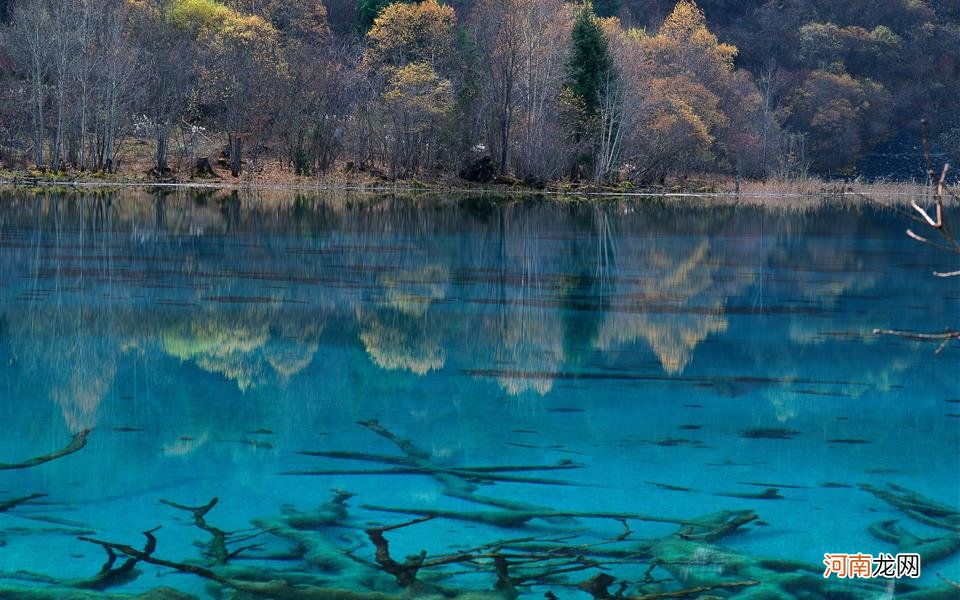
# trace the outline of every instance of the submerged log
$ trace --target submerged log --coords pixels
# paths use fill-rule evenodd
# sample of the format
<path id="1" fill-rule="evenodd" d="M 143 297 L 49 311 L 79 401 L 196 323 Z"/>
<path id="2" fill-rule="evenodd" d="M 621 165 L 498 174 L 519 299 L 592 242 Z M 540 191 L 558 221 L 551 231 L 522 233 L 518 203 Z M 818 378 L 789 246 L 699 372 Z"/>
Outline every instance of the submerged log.
<path id="1" fill-rule="evenodd" d="M 87 445 L 87 438 L 91 431 L 90 429 L 86 429 L 75 434 L 70 443 L 65 447 L 59 450 L 18 463 L 0 463 L 0 470 L 13 470 L 31 468 L 63 457 L 79 451 Z"/>
<path id="2" fill-rule="evenodd" d="M 477 494 L 478 484 L 503 482 L 544 485 L 580 487 L 589 485 L 555 479 L 509 475 L 505 473 L 545 470 L 549 471 L 582 468 L 582 464 L 566 461 L 548 465 L 490 465 L 451 467 L 435 463 L 429 452 L 421 448 L 412 441 L 402 437 L 380 424 L 376 419 L 356 422 L 361 426 L 391 442 L 402 452 L 403 456 L 393 456 L 358 452 L 336 451 L 302 451 L 301 454 L 335 459 L 374 462 L 392 466 L 386 469 L 348 470 L 306 470 L 290 471 L 283 473 L 290 475 L 425 475 L 431 477 L 441 484 L 445 496 L 506 510 L 527 511 L 542 513 L 553 512 L 551 508 L 518 501 L 505 500 Z M 561 521 L 569 518 L 557 517 Z"/>
<path id="3" fill-rule="evenodd" d="M 571 511 L 548 510 L 544 511 L 522 511 L 516 510 L 494 511 L 464 511 L 411 509 L 395 507 L 386 507 L 366 504 L 361 507 L 370 510 L 399 514 L 416 515 L 426 517 L 440 517 L 453 520 L 467 521 L 507 528 L 521 527 L 534 519 L 546 520 L 559 518 L 606 519 L 619 521 L 632 520 L 694 526 L 700 524 L 696 521 L 692 521 L 634 513 Z"/>

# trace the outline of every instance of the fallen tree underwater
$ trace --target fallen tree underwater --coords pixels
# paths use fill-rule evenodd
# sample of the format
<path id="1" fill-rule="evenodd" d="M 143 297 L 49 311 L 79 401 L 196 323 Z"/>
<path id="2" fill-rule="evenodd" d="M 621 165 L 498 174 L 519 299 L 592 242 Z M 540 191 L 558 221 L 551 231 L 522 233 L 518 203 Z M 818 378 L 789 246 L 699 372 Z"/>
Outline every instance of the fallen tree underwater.
<path id="1" fill-rule="evenodd" d="M 561 589 L 598 599 L 658 600 L 672 598 L 857 598 L 890 597 L 894 580 L 847 580 L 823 577 L 823 567 L 796 561 L 750 556 L 720 545 L 728 537 L 745 534 L 759 516 L 752 510 L 724 510 L 685 520 L 627 512 L 566 511 L 478 494 L 478 485 L 498 482 L 503 473 L 581 468 L 578 464 L 452 467 L 435 464 L 429 453 L 372 420 L 358 424 L 393 443 L 401 452 L 400 456 L 334 451 L 305 451 L 303 455 L 338 460 L 374 462 L 406 470 L 405 475 L 433 477 L 448 497 L 487 507 L 474 512 L 360 505 L 366 511 L 412 515 L 414 519 L 394 524 L 372 525 L 351 513 L 352 492 L 333 490 L 330 500 L 309 512 L 287 509 L 278 515 L 255 519 L 250 529 L 227 531 L 209 523 L 208 517 L 219 502 L 217 498 L 197 507 L 161 499 L 161 505 L 188 514 L 192 526 L 208 538 L 197 543 L 201 555 L 179 561 L 157 557 L 161 526 L 143 532 L 143 547 L 101 539 L 89 533 L 77 538 L 100 547 L 107 557 L 99 572 L 86 579 L 70 580 L 33 572 L 0 573 L 0 598 L 87 600 L 92 598 L 175 600 L 197 597 L 165 586 L 140 593 L 113 592 L 137 579 L 144 564 L 204 580 L 216 598 L 294 600 L 406 600 L 411 598 L 511 600 L 532 593 L 554 600 Z M 900 486 L 876 487 L 864 484 L 860 488 L 913 520 L 945 533 L 922 538 L 889 519 L 872 525 L 868 531 L 878 539 L 895 545 L 900 552 L 918 552 L 926 565 L 955 555 L 960 549 L 960 511 Z M 425 550 L 399 560 L 392 554 L 389 538 L 408 528 L 443 520 L 465 521 L 514 531 L 518 534 L 454 552 L 431 554 Z M 956 599 L 957 584 L 945 579 L 942 584 L 924 587 L 903 581 L 895 582 L 896 597 L 911 600 Z M 605 538 L 584 540 L 583 521 L 597 519 L 620 524 L 622 532 Z M 632 521 L 674 524 L 678 529 L 664 537 L 648 539 L 636 537 Z M 79 434 L 65 449 L 20 463 L 32 468 L 81 450 L 90 431 Z M 0 502 L 0 511 L 10 511 L 45 495 L 37 493 Z M 561 481 L 511 476 L 508 481 L 533 485 L 564 485 Z M 381 471 L 343 470 L 350 474 L 377 474 Z M 30 585 L 11 585 L 13 579 Z M 302 471 L 317 474 L 335 471 Z"/>

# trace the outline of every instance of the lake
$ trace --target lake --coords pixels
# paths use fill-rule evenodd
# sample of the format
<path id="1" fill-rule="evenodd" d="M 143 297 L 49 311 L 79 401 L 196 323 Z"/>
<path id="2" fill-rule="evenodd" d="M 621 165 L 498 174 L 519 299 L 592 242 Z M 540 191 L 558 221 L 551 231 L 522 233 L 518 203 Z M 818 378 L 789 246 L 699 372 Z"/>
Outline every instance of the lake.
<path id="1" fill-rule="evenodd" d="M 603 590 L 635 597 L 692 589 L 686 597 L 787 598 L 956 598 L 958 592 L 938 576 L 960 580 L 960 376 L 958 348 L 872 334 L 875 328 L 937 332 L 957 324 L 959 283 L 930 273 L 956 269 L 955 258 L 907 238 L 908 219 L 892 210 L 835 202 L 803 208 L 770 208 L 718 199 L 612 198 L 583 202 L 524 197 L 199 191 L 4 191 L 0 198 L 0 598 L 192 597 L 399 598 L 405 589 L 415 596 L 603 598 Z M 886 579 L 823 577 L 825 553 L 921 555 L 921 576 Z"/>

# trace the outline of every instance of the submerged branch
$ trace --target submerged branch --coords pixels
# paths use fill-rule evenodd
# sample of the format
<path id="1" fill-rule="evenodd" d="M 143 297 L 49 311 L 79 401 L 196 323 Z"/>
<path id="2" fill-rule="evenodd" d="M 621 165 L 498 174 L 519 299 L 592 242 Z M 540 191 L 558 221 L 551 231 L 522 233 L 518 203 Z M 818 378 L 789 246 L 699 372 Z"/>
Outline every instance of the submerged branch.
<path id="1" fill-rule="evenodd" d="M 107 559 L 99 572 L 93 578 L 69 583 L 70 587 L 95 590 L 104 590 L 114 586 L 127 584 L 138 576 L 134 569 L 140 559 L 129 556 L 119 567 L 113 567 L 118 557 L 115 549 L 108 544 L 100 542 L 92 538 L 80 537 L 79 539 L 93 543 L 101 546 L 107 554 Z M 155 550 L 158 542 L 153 534 L 160 526 L 142 533 L 147 539 L 142 552 L 145 556 L 150 556 Z"/>
<path id="2" fill-rule="evenodd" d="M 179 504 L 164 499 L 160 499 L 161 503 L 176 509 L 186 511 L 193 515 L 195 526 L 207 532 L 211 535 L 210 541 L 204 544 L 205 552 L 212 560 L 213 564 L 218 566 L 226 564 L 229 558 L 243 550 L 239 550 L 232 553 L 227 550 L 227 541 L 228 533 L 207 523 L 204 516 L 217 505 L 219 499 L 215 496 L 205 505 L 194 507 Z"/>
<path id="3" fill-rule="evenodd" d="M 0 463 L 0 470 L 11 470 L 31 468 L 66 456 L 76 452 L 84 448 L 87 442 L 87 438 L 91 431 L 90 429 L 86 429 L 77 433 L 66 447 L 48 454 L 32 458 L 20 463 Z"/>
<path id="4" fill-rule="evenodd" d="M 5 512 L 21 504 L 37 499 L 42 498 L 47 496 L 47 494 L 39 493 L 34 493 L 26 496 L 4 501 L 0 501 L 0 513 Z"/>
<path id="5" fill-rule="evenodd" d="M 894 330 L 888 330 L 876 329 L 872 332 L 876 335 L 885 335 L 899 337 L 919 341 L 937 341 L 941 342 L 940 346 L 936 349 L 935 353 L 938 354 L 953 340 L 960 339 L 960 331 L 950 330 L 949 329 L 942 333 L 928 333 Z"/>
<path id="6" fill-rule="evenodd" d="M 376 561 L 380 568 L 394 577 L 400 586 L 406 588 L 421 588 L 425 585 L 417 579 L 417 574 L 424 564 L 426 557 L 426 550 L 417 555 L 409 557 L 402 563 L 395 561 L 391 556 L 389 550 L 389 543 L 383 533 L 410 526 L 431 520 L 436 517 L 426 516 L 396 525 L 367 529 L 366 534 L 376 549 L 375 555 Z"/>

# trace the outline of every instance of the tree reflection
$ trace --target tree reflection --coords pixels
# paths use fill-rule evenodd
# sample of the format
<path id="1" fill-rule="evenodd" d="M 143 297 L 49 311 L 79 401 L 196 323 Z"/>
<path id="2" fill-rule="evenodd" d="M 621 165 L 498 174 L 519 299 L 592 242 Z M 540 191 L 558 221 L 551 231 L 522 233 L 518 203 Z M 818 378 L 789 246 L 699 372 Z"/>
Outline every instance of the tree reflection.
<path id="1" fill-rule="evenodd" d="M 787 322 L 786 335 L 775 343 L 731 348 L 784 379 L 800 376 L 797 358 L 830 340 L 823 331 L 843 328 L 842 304 L 849 296 L 866 296 L 879 280 L 852 251 L 838 254 L 835 242 L 805 232 L 827 228 L 827 223 L 732 207 L 694 207 L 654 202 L 567 203 L 483 198 L 461 200 L 430 197 L 274 196 L 264 191 L 245 193 L 204 190 L 197 194 L 162 191 L 89 194 L 76 192 L 14 193 L 0 207 L 4 251 L 0 274 L 4 284 L 0 317 L 7 323 L 4 341 L 22 372 L 46 392 L 74 431 L 96 425 L 99 407 L 119 376 L 124 357 L 135 352 L 146 363 L 200 369 L 246 392 L 262 387 L 282 388 L 310 370 L 323 345 L 361 348 L 377 368 L 425 377 L 443 370 L 464 372 L 476 382 L 488 381 L 507 395 L 548 395 L 560 379 L 598 366 L 635 368 L 645 345 L 664 374 L 677 377 L 691 369 L 703 344 L 713 336 L 740 337 L 731 309 L 762 329 L 779 309 L 777 328 Z M 813 320 L 803 306 L 772 307 L 764 291 L 770 282 L 827 312 Z M 865 370 L 871 381 L 882 383 L 906 367 L 878 357 L 878 364 Z M 795 398 L 776 394 L 771 399 L 784 419 L 795 413 Z M 788 269 L 793 288 L 775 278 Z M 764 227 L 776 228 L 777 235 L 762 234 Z"/>

